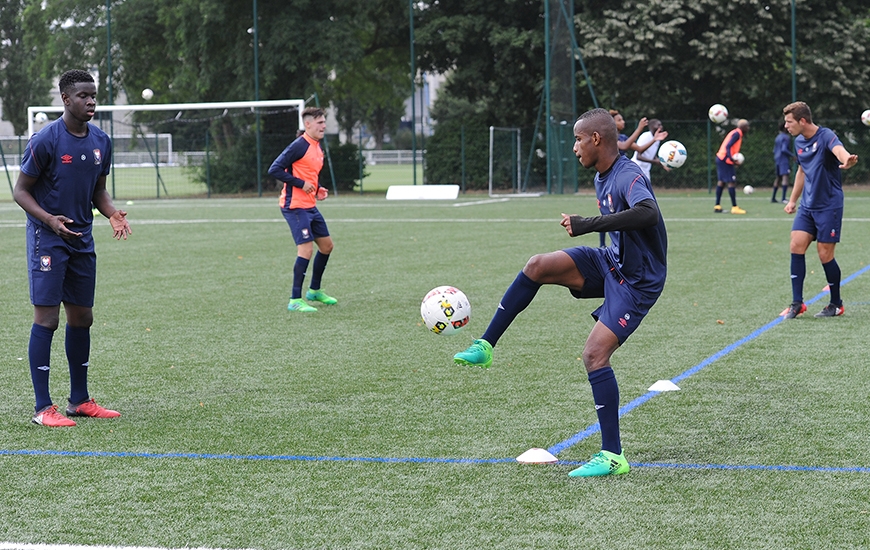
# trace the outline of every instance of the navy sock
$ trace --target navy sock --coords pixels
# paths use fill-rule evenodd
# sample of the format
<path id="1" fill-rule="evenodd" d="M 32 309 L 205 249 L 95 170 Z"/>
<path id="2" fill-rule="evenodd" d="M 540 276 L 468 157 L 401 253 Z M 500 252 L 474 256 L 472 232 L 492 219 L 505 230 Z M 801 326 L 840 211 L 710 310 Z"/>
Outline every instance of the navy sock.
<path id="1" fill-rule="evenodd" d="M 733 206 L 737 206 L 736 199 L 736 191 L 735 187 L 729 186 L 728 190 L 732 205 Z"/>
<path id="2" fill-rule="evenodd" d="M 592 392 L 601 432 L 602 442 L 602 449 L 617 454 L 622 454 L 619 426 L 619 390 L 615 375 L 611 367 L 605 367 L 589 373 L 588 378 L 592 388 Z"/>
<path id="3" fill-rule="evenodd" d="M 308 267 L 310 260 L 297 255 L 294 267 L 293 285 L 292 290 L 291 299 L 298 299 L 302 297 L 302 287 L 304 280 L 306 271 Z"/>
<path id="4" fill-rule="evenodd" d="M 29 357 L 31 376 L 35 394 L 36 402 L 35 410 L 38 411 L 52 404 L 49 389 L 50 359 L 51 347 L 54 331 L 46 327 L 34 323 L 32 327 L 29 345 Z"/>
<path id="5" fill-rule="evenodd" d="M 772 200 L 775 201 L 776 199 L 777 191 L 777 187 L 775 186 L 773 187 L 773 191 Z"/>
<path id="6" fill-rule="evenodd" d="M 783 186 L 782 199 L 782 200 L 786 200 L 787 199 L 786 194 L 787 196 L 787 190 L 788 186 Z"/>
<path id="7" fill-rule="evenodd" d="M 791 253 L 791 279 L 793 294 L 793 302 L 803 302 L 802 290 L 806 272 L 805 255 Z"/>
<path id="8" fill-rule="evenodd" d="M 316 290 L 320 289 L 322 276 L 329 258 L 329 254 L 324 254 L 319 251 L 315 255 L 313 264 L 312 277 L 310 285 L 310 290 Z"/>
<path id="9" fill-rule="evenodd" d="M 716 190 L 716 205 L 720 205 L 723 188 L 723 187 L 717 185 Z"/>
<path id="10" fill-rule="evenodd" d="M 486 331 L 481 338 L 487 341 L 494 347 L 499 339 L 520 312 L 524 310 L 531 302 L 542 285 L 532 280 L 521 271 L 506 291 Z"/>
<path id="11" fill-rule="evenodd" d="M 822 265 L 826 276 L 830 291 L 830 302 L 836 305 L 842 305 L 842 301 L 840 293 L 841 275 L 841 271 L 835 259 L 832 259 L 831 261 Z"/>
<path id="12" fill-rule="evenodd" d="M 70 375 L 70 394 L 69 401 L 73 404 L 79 404 L 89 399 L 87 383 L 90 346 L 90 335 L 89 328 L 73 327 L 66 324 L 65 344 L 66 354 L 68 359 Z"/>

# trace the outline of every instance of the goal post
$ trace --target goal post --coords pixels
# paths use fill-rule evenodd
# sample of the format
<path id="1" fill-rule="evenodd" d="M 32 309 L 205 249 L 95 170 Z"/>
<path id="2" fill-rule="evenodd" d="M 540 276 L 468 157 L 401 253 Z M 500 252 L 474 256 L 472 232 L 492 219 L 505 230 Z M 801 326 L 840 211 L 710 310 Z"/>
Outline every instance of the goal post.
<path id="1" fill-rule="evenodd" d="M 523 182 L 522 172 L 521 135 L 521 129 L 514 127 L 501 127 L 489 126 L 489 156 L 488 191 L 490 197 L 533 197 L 540 196 L 540 193 L 527 193 L 528 182 Z"/>
<path id="2" fill-rule="evenodd" d="M 303 128 L 302 115 L 306 100 L 301 99 L 125 105 L 97 105 L 95 117 L 91 122 L 110 135 L 113 145 L 112 168 L 107 185 L 114 199 L 157 198 L 164 196 L 210 196 L 213 192 L 232 193 L 262 192 L 264 180 L 273 181 L 265 174 L 268 163 L 296 137 L 296 130 Z M 28 106 L 28 138 L 64 111 L 63 105 Z"/>

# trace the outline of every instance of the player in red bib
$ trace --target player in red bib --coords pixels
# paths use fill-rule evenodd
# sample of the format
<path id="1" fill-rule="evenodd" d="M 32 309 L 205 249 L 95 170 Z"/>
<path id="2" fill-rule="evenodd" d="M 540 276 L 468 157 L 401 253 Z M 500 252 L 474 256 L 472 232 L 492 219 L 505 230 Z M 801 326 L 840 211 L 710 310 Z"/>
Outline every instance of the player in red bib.
<path id="1" fill-rule="evenodd" d="M 304 299 L 330 305 L 338 302 L 321 290 L 321 279 L 334 245 L 323 217 L 316 207 L 316 201 L 326 199 L 328 195 L 327 189 L 319 186 L 319 175 L 323 165 L 324 154 L 321 144 L 326 128 L 325 113 L 321 108 L 309 107 L 302 112 L 304 132 L 285 148 L 270 166 L 269 174 L 284 183 L 279 202 L 281 210 L 290 227 L 297 249 L 291 298 L 288 304 L 288 311 L 314 312 L 318 310 L 302 300 L 302 289 L 304 278 L 316 244 L 318 249 L 313 264 L 312 279 Z"/>

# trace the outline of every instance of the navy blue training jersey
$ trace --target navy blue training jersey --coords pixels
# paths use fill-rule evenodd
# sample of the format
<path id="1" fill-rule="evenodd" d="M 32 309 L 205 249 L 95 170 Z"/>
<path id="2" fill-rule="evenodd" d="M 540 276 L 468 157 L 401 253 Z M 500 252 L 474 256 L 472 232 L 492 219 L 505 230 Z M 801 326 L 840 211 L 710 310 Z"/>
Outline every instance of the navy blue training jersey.
<path id="1" fill-rule="evenodd" d="M 108 135 L 93 124 L 88 124 L 88 134 L 82 138 L 69 133 L 61 117 L 53 122 L 31 137 L 21 163 L 21 172 L 38 179 L 31 192 L 39 205 L 50 214 L 67 216 L 74 221 L 66 226 L 74 232 L 90 233 L 93 221 L 92 198 L 97 181 L 102 176 L 108 175 L 111 163 L 112 145 Z M 42 222 L 26 214 L 34 225 L 43 226 Z"/>
<path id="2" fill-rule="evenodd" d="M 800 207 L 807 210 L 823 210 L 843 207 L 844 201 L 841 178 L 840 162 L 832 152 L 833 147 L 843 144 L 831 129 L 819 127 L 816 133 L 808 139 L 799 134 L 795 139 L 795 146 L 797 153 L 797 160 L 805 175 L 805 180 Z"/>
<path id="3" fill-rule="evenodd" d="M 611 244 L 607 251 L 608 258 L 620 273 L 622 278 L 634 288 L 645 292 L 658 293 L 662 291 L 666 277 L 667 235 L 664 222 L 660 213 L 657 225 L 639 230 L 610 232 Z M 638 166 L 627 157 L 619 155 L 611 169 L 603 174 L 597 174 L 594 181 L 599 209 L 602 215 L 608 215 L 626 210 L 647 199 L 656 200 L 649 181 Z"/>

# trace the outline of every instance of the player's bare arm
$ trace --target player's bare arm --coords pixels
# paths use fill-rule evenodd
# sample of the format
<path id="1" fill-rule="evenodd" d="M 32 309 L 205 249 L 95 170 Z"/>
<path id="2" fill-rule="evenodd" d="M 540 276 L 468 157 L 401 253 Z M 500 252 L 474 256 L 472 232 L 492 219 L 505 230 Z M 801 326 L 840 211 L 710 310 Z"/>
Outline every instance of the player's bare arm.
<path id="1" fill-rule="evenodd" d="M 857 154 L 850 154 L 842 145 L 836 145 L 832 151 L 833 153 L 841 163 L 839 167 L 842 169 L 848 169 L 854 166 L 857 162 L 858 158 Z"/>
<path id="2" fill-rule="evenodd" d="M 77 238 L 81 237 L 82 233 L 72 231 L 66 227 L 66 224 L 75 222 L 72 219 L 62 214 L 52 214 L 44 210 L 37 202 L 33 195 L 32 190 L 38 179 L 21 172 L 13 191 L 13 198 L 19 206 L 31 215 L 42 222 L 49 227 L 59 236 L 66 239 Z"/>
<path id="3" fill-rule="evenodd" d="M 785 205 L 784 210 L 787 214 L 794 214 L 797 209 L 796 205 L 804 187 L 805 177 L 802 167 L 799 166 L 796 173 L 789 202 Z"/>

